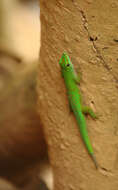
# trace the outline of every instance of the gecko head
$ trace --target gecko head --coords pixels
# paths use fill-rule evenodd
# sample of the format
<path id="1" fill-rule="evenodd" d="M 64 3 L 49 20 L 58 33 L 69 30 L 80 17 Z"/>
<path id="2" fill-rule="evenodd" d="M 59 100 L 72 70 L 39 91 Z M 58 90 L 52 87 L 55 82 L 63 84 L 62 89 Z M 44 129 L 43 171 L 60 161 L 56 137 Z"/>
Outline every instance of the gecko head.
<path id="1" fill-rule="evenodd" d="M 66 54 L 68 53 L 63 53 L 63 54 L 59 62 L 61 69 L 68 71 L 73 69 L 73 66 L 68 55 Z"/>

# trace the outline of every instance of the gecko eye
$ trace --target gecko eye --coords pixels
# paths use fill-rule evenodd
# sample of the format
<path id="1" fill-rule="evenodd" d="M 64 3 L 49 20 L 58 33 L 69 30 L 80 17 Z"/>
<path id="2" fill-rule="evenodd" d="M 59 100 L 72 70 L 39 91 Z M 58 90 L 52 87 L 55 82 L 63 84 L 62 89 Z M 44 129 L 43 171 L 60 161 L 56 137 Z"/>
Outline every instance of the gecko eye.
<path id="1" fill-rule="evenodd" d="M 68 67 L 71 65 L 69 64 L 65 65 Z"/>

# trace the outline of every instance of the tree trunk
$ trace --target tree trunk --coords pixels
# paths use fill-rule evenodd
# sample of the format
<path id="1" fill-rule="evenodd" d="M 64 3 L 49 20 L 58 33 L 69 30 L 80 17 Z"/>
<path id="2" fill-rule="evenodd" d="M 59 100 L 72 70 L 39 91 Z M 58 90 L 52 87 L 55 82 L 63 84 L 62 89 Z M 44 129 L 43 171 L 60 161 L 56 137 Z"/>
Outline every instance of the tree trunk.
<path id="1" fill-rule="evenodd" d="M 40 0 L 41 22 L 41 44 L 40 57 L 39 80 L 38 88 L 39 90 L 39 112 L 43 123 L 46 136 L 48 143 L 49 155 L 53 169 L 54 175 L 54 190 L 80 190 L 98 190 L 102 189 L 112 190 L 110 189 L 117 190 L 118 184 L 118 102 L 118 67 L 117 48 L 118 38 L 117 33 L 118 3 L 106 0 L 104 2 L 97 0 L 95 2 L 92 0 L 80 1 L 68 0 L 52 0 L 48 1 L 44 0 Z M 80 88 L 82 92 L 84 102 L 92 107 L 94 111 L 98 113 L 99 119 L 95 121 L 90 118 L 86 118 L 87 122 L 89 136 L 93 145 L 96 157 L 100 167 L 96 170 L 92 161 L 87 153 L 79 133 L 76 121 L 72 113 L 70 112 L 65 87 L 58 63 L 61 56 L 64 51 L 65 51 L 69 54 L 77 72 L 80 71 L 82 74 L 82 79 Z"/>

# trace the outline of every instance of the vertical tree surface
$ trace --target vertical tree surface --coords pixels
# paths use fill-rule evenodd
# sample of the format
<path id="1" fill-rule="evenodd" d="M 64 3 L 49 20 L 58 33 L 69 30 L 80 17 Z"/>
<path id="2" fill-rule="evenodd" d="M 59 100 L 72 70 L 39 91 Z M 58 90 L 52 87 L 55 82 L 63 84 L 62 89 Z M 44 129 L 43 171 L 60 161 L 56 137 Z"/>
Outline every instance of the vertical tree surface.
<path id="1" fill-rule="evenodd" d="M 117 22 L 118 14 L 118 2 L 114 0 L 97 1 L 91 0 L 81 1 L 67 0 L 52 0 L 48 1 L 44 0 L 40 0 L 41 22 L 41 46 L 40 55 L 39 78 L 38 90 L 39 96 L 39 111 L 44 127 L 49 149 L 49 154 L 54 174 L 54 182 L 55 190 L 101 190 L 105 189 L 110 190 L 117 190 L 118 184 L 118 102 L 118 59 L 117 55 L 118 45 L 118 39 L 117 32 L 118 26 Z M 94 165 L 87 152 L 80 136 L 76 121 L 72 113 L 70 113 L 64 82 L 61 76 L 59 65 L 58 62 L 64 50 L 69 54 L 77 72 L 80 71 L 82 74 L 82 79 L 80 87 L 83 97 L 84 104 L 91 106 L 97 114 L 98 112 L 99 118 L 96 122 L 89 117 L 87 117 L 88 132 L 92 142 L 97 160 L 100 166 L 99 170 L 95 169 Z"/>

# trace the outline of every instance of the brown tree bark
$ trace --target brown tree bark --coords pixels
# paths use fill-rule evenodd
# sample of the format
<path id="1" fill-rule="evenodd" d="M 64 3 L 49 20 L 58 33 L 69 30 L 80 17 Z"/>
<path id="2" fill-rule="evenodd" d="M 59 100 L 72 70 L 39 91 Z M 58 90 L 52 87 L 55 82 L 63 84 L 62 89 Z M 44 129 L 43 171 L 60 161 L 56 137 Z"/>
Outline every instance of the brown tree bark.
<path id="1" fill-rule="evenodd" d="M 41 47 L 40 56 L 39 79 L 39 83 L 38 87 L 39 91 L 39 111 L 43 124 L 49 148 L 49 154 L 54 174 L 54 190 L 73 190 L 77 189 L 86 190 L 98 190 L 103 189 L 112 190 L 117 190 L 118 184 L 118 136 L 118 87 L 117 80 L 118 82 L 117 45 L 117 31 L 118 3 L 114 0 L 113 2 L 109 0 L 102 1 L 96 0 L 77 1 L 71 0 L 52 0 L 48 1 L 44 0 L 40 0 L 41 22 Z M 99 170 L 96 170 L 82 142 L 75 119 L 72 113 L 70 113 L 66 93 L 64 82 L 61 76 L 60 69 L 58 63 L 63 51 L 66 51 L 69 55 L 77 71 L 82 71 L 82 79 L 80 88 L 82 92 L 85 104 L 89 105 L 100 115 L 98 120 L 94 121 L 88 117 L 87 122 L 89 135 L 94 148 L 95 154 L 100 167 Z"/>

